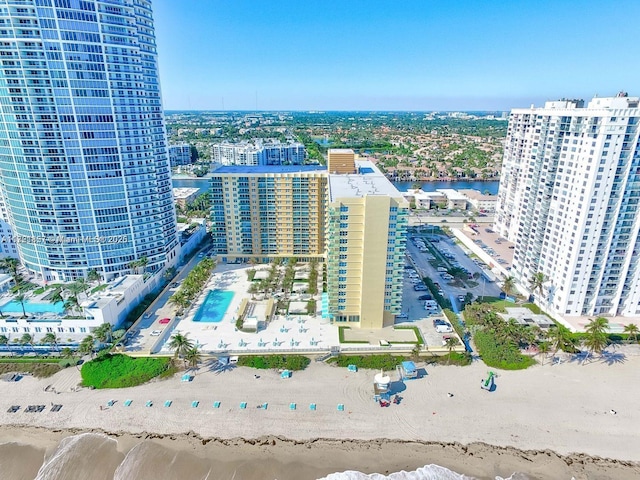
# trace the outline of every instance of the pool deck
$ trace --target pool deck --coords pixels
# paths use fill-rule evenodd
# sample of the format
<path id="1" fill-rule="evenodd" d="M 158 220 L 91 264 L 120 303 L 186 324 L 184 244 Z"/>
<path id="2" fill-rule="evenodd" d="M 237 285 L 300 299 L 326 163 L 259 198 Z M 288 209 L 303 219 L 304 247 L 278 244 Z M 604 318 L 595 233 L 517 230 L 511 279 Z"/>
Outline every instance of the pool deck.
<path id="1" fill-rule="evenodd" d="M 204 353 L 215 353 L 228 352 L 232 354 L 282 351 L 309 350 L 327 351 L 330 347 L 339 345 L 338 328 L 319 316 L 299 315 L 282 316 L 277 314 L 265 328 L 255 333 L 241 332 L 236 327 L 236 317 L 243 299 L 251 300 L 251 294 L 247 293 L 251 283 L 248 279 L 247 271 L 254 267 L 246 265 L 233 265 L 219 264 L 206 287 L 182 319 L 171 323 L 171 333 L 184 333 L 199 346 Z M 226 312 L 220 322 L 193 322 L 195 316 L 210 290 L 234 291 L 234 296 Z M 170 334 L 163 335 L 164 342 L 158 351 L 162 354 L 171 353 L 168 345 Z M 319 308 L 321 303 L 319 294 L 314 297 Z M 172 306 L 166 305 L 162 310 L 169 309 L 173 310 Z M 162 315 L 173 318 L 176 314 L 168 314 Z M 159 310 L 158 317 L 162 316 Z"/>

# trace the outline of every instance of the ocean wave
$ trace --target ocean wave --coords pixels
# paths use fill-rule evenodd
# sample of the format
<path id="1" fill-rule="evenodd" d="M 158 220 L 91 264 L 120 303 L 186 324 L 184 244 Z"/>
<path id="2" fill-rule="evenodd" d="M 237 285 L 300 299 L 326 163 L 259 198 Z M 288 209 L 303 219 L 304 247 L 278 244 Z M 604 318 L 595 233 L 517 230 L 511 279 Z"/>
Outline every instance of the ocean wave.
<path id="1" fill-rule="evenodd" d="M 347 471 L 338 473 L 334 473 L 318 480 L 475 480 L 474 477 L 466 476 L 455 472 L 439 465 L 430 464 L 411 472 L 402 471 L 393 473 L 389 475 L 384 475 L 376 473 L 368 474 L 356 471 Z"/>

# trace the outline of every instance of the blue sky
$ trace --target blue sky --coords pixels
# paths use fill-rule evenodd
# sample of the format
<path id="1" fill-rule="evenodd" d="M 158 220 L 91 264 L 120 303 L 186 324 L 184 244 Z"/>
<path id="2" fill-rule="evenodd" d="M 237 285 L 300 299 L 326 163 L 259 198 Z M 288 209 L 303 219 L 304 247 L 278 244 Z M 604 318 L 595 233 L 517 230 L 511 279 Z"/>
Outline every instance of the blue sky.
<path id="1" fill-rule="evenodd" d="M 542 0 L 528 1 L 504 0 L 153 0 L 164 104 L 166 109 L 259 110 L 506 110 L 561 97 L 582 98 L 612 95 L 623 89 L 634 95 L 640 95 L 640 64 L 637 49 L 637 20 L 640 16 L 640 1 Z"/>

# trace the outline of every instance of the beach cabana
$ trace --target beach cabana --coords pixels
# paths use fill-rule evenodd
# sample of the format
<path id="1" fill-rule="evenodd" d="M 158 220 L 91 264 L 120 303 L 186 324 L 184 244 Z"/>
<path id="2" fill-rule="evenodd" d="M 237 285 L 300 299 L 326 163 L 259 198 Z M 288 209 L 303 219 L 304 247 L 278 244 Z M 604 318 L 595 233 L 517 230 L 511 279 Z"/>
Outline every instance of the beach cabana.
<path id="1" fill-rule="evenodd" d="M 398 367 L 399 375 L 402 380 L 415 379 L 419 378 L 418 375 L 418 371 L 416 367 L 414 362 L 410 361 L 403 361 Z"/>

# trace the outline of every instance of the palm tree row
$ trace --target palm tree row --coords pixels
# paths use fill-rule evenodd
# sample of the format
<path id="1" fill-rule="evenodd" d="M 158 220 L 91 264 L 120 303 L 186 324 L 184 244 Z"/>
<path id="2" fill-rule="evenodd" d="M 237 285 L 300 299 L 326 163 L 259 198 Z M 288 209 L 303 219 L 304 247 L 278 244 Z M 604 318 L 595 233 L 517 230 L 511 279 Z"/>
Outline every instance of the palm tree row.
<path id="1" fill-rule="evenodd" d="M 216 265 L 214 259 L 205 258 L 197 264 L 192 271 L 187 276 L 184 280 L 179 290 L 169 298 L 169 302 L 177 307 L 180 313 L 190 306 L 192 302 L 202 291 L 209 279 L 212 271 Z"/>
<path id="2" fill-rule="evenodd" d="M 171 338 L 169 344 L 169 348 L 174 351 L 174 358 L 180 358 L 185 362 L 185 366 L 188 365 L 196 370 L 202 359 L 198 346 L 194 345 L 193 341 L 188 338 L 187 334 L 176 333 Z"/>
<path id="3" fill-rule="evenodd" d="M 148 259 L 145 255 L 137 260 L 131 261 L 128 265 L 132 272 L 139 273 L 139 269 L 142 268 L 143 273 L 148 263 Z"/>

